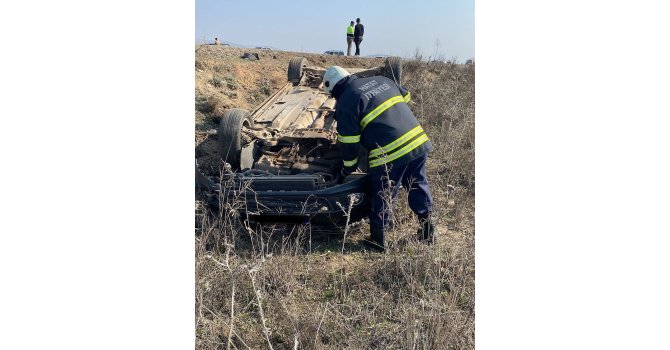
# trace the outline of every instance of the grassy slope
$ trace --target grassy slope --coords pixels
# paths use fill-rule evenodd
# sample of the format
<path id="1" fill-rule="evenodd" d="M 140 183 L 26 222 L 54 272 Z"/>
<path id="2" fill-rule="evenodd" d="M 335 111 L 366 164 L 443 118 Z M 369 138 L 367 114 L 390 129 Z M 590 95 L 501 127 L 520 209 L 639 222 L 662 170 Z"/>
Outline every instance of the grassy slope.
<path id="1" fill-rule="evenodd" d="M 359 242 L 367 233 L 366 225 L 353 228 L 345 238 L 321 235 L 298 227 L 290 234 L 273 232 L 271 228 L 241 227 L 229 214 L 213 218 L 204 215 L 196 200 L 196 347 L 206 349 L 226 348 L 229 340 L 232 348 L 263 348 L 292 349 L 297 341 L 299 348 L 335 349 L 346 348 L 359 349 L 376 348 L 474 349 L 474 66 L 409 61 L 404 65 L 405 85 L 412 93 L 412 108 L 436 146 L 428 162 L 429 179 L 435 199 L 441 241 L 435 246 L 426 246 L 413 240 L 417 224 L 401 192 L 396 214 L 397 227 L 390 235 L 390 248 L 387 254 L 367 253 Z M 286 65 L 296 53 L 260 51 L 261 61 L 246 61 L 239 59 L 243 49 L 204 46 L 196 50 L 196 154 L 201 161 L 216 169 L 212 140 L 197 131 L 212 126 L 225 108 L 240 107 L 252 109 L 284 83 Z M 303 54 L 314 64 L 326 67 L 331 64 L 353 67 L 379 66 L 379 60 Z M 446 184 L 455 185 L 456 193 L 447 199 Z"/>

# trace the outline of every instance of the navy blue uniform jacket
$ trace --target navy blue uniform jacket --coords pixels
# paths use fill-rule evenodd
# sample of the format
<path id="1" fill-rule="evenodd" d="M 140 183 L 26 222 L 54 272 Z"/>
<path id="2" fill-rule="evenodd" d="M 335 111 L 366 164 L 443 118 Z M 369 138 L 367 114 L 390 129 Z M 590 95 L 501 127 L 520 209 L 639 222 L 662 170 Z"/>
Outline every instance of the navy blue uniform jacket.
<path id="1" fill-rule="evenodd" d="M 352 74 L 342 80 L 333 88 L 332 93 L 336 100 L 336 114 L 338 138 L 343 159 L 343 166 L 348 171 L 354 171 L 358 165 L 358 157 L 361 145 L 369 151 L 369 173 L 383 172 L 387 165 L 400 166 L 420 157 L 433 149 L 432 145 L 423 129 L 407 104 L 411 98 L 410 93 L 390 79 L 380 76 L 360 78 Z"/>

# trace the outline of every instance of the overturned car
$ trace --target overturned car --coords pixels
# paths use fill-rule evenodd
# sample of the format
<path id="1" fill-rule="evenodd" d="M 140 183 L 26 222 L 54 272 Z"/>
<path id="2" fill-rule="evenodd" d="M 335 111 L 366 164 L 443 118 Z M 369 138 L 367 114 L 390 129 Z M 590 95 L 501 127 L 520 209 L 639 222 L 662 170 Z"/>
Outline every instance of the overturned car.
<path id="1" fill-rule="evenodd" d="M 322 80 L 325 69 L 320 67 L 311 67 L 305 58 L 298 57 L 290 60 L 287 72 L 287 83 L 252 112 L 241 109 L 230 109 L 225 112 L 216 131 L 218 150 L 221 160 L 226 163 L 223 175 L 227 186 L 233 186 L 245 203 L 241 208 L 242 214 L 251 222 L 308 223 L 326 230 L 340 231 L 347 222 L 352 223 L 367 217 L 370 211 L 370 202 L 365 168 L 340 180 L 338 176 L 342 167 L 342 159 L 337 143 L 335 112 L 336 100 L 322 91 Z M 344 68 L 361 77 L 384 75 L 399 83 L 402 76 L 401 61 L 396 57 L 386 58 L 383 66 L 367 69 Z M 223 179 L 216 176 L 207 176 L 199 169 L 196 162 L 196 183 L 211 205 L 217 208 Z M 358 158 L 362 160 L 359 164 L 366 165 L 367 153 L 363 148 Z"/>

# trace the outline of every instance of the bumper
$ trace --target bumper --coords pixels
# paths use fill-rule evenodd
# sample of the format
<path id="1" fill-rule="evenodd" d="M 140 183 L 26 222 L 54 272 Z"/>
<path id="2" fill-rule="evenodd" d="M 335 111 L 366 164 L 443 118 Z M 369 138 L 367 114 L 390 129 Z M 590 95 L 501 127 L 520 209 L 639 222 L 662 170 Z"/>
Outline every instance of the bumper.
<path id="1" fill-rule="evenodd" d="M 314 225 L 321 225 L 343 227 L 347 219 L 346 214 L 350 217 L 349 222 L 351 223 L 361 220 L 369 215 L 370 210 L 369 187 L 367 176 L 361 176 L 348 182 L 324 189 L 311 191 L 245 191 L 246 208 L 245 213 L 250 221 L 266 222 L 293 223 L 310 223 Z"/>
<path id="2" fill-rule="evenodd" d="M 284 179 L 277 182 L 270 178 L 251 186 L 257 188 L 237 192 L 236 198 L 243 199 L 245 203 L 240 209 L 241 214 L 251 221 L 279 223 L 310 223 L 314 225 L 338 228 L 342 228 L 346 224 L 348 212 L 350 223 L 360 221 L 369 215 L 371 208 L 371 202 L 368 195 L 370 183 L 366 174 L 354 175 L 347 182 L 327 188 L 303 190 L 308 181 L 298 181 L 292 184 Z M 210 208 L 218 210 L 219 206 L 218 200 L 221 186 L 202 174 L 196 165 L 196 188 L 200 189 L 205 201 Z M 237 190 L 246 187 L 242 185 L 245 180 L 243 176 L 235 176 Z M 267 185 L 274 182 L 273 190 L 262 189 Z M 277 191 L 276 188 L 285 188 Z"/>

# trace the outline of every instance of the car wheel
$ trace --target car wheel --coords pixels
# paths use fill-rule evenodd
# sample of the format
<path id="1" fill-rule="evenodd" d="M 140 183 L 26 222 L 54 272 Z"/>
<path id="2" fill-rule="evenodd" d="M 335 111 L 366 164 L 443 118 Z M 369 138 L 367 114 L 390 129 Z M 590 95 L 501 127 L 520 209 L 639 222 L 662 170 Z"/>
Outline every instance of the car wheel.
<path id="1" fill-rule="evenodd" d="M 385 63 L 384 76 L 395 81 L 398 84 L 400 84 L 402 80 L 402 61 L 400 57 L 389 57 L 385 59 Z"/>
<path id="2" fill-rule="evenodd" d="M 219 127 L 217 131 L 218 150 L 222 160 L 230 164 L 234 171 L 240 168 L 240 153 L 242 146 L 241 130 L 243 126 L 250 126 L 251 122 L 248 111 L 244 109 L 229 109 L 224 114 L 220 121 Z"/>
<path id="3" fill-rule="evenodd" d="M 288 72 L 288 81 L 294 83 L 298 83 L 302 76 L 304 67 L 307 67 L 308 62 L 306 58 L 300 57 L 295 57 L 290 59 L 287 74 Z"/>

